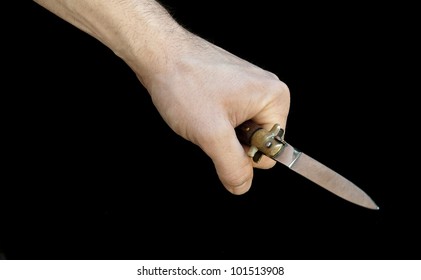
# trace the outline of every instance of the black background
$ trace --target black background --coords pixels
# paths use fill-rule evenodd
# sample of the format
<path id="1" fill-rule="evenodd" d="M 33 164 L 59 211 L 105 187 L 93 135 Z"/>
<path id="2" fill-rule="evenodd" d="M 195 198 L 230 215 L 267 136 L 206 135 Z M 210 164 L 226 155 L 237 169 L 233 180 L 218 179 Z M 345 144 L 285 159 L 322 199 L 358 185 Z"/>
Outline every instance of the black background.
<path id="1" fill-rule="evenodd" d="M 419 259 L 421 250 L 418 200 L 419 182 L 411 179 L 411 166 L 419 166 L 410 144 L 403 138 L 414 130 L 407 121 L 399 121 L 397 116 L 410 112 L 408 101 L 396 80 L 403 70 L 398 62 L 405 59 L 405 49 L 394 47 L 397 41 L 403 42 L 404 32 L 391 14 L 393 7 L 359 5 L 355 3 L 293 5 L 275 1 L 234 1 L 229 5 L 224 1 L 162 1 L 180 23 L 195 33 L 275 74 L 290 87 L 291 107 L 285 140 L 352 180 L 369 194 L 380 207 L 378 212 L 348 203 L 279 165 L 269 170 L 256 170 L 252 188 L 248 193 L 237 197 L 228 193 L 219 182 L 211 162 L 200 149 L 173 133 L 158 114 L 147 93 L 129 68 L 104 45 L 29 0 L 10 10 L 11 20 L 5 25 L 4 80 L 2 94 L 5 115 L 3 127 L 5 174 L 1 189 L 1 247 L 7 259 Z"/>

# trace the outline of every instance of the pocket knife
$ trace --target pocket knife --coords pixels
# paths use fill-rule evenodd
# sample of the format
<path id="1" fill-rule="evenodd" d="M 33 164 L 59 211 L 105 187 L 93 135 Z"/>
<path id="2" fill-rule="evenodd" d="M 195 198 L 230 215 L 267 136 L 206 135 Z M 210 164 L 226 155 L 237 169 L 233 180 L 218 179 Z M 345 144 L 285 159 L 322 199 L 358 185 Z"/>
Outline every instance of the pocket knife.
<path id="1" fill-rule="evenodd" d="M 263 155 L 267 156 L 278 162 L 279 162 L 318 185 L 338 196 L 346 200 L 355 204 L 369 209 L 378 210 L 379 208 L 373 200 L 361 189 L 344 177 L 316 160 L 287 143 L 284 139 L 284 131 L 279 124 L 275 124 L 270 131 L 263 128 L 250 120 L 240 125 L 236 128 L 236 133 L 240 142 L 249 146 L 248 155 L 252 158 L 254 162 L 258 162 Z"/>

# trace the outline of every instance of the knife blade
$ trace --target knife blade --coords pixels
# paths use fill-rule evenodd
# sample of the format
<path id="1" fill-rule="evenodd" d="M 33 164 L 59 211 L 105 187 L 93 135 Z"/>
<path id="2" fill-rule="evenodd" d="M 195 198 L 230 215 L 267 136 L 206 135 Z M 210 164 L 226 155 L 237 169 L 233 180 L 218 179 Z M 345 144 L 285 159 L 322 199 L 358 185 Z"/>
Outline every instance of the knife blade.
<path id="1" fill-rule="evenodd" d="M 236 128 L 236 133 L 240 142 L 250 147 L 248 154 L 255 162 L 259 162 L 262 156 L 265 155 L 282 164 L 320 186 L 338 196 L 357 205 L 374 210 L 380 209 L 375 202 L 360 188 L 352 182 L 330 168 L 299 150 L 295 148 L 284 140 L 284 131 L 279 124 L 275 124 L 270 131 L 265 129 L 254 122 L 250 120 L 240 125 Z"/>

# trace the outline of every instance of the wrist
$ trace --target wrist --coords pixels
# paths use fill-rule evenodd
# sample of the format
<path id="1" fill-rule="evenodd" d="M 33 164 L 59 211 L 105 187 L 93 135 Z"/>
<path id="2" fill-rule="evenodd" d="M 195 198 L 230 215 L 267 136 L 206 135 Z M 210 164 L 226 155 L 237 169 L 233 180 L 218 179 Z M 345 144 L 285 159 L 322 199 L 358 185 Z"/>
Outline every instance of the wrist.
<path id="1" fill-rule="evenodd" d="M 144 84 L 155 77 L 164 73 L 171 73 L 174 68 L 175 63 L 180 57 L 186 42 L 193 35 L 175 21 L 167 11 L 155 1 L 145 0 L 127 1 L 133 6 L 129 8 L 119 6 L 120 12 L 118 9 L 111 11 L 103 17 L 112 22 L 94 25 L 98 27 L 95 36 L 107 46 L 118 56 L 126 62 L 137 75 Z M 121 22 L 117 26 L 115 22 Z"/>

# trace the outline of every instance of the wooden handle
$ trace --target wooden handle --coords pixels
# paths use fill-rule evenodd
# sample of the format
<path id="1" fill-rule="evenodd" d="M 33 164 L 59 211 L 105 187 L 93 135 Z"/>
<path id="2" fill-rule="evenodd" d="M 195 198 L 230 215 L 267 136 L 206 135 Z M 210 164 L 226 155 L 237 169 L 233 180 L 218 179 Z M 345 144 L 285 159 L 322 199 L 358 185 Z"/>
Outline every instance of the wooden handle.
<path id="1" fill-rule="evenodd" d="M 268 131 L 258 125 L 253 121 L 249 120 L 238 126 L 236 130 L 237 137 L 241 143 L 251 146 L 250 147 L 248 154 L 256 163 L 260 160 L 263 154 L 267 156 L 272 158 L 276 156 L 281 150 L 285 143 L 283 139 L 284 130 L 280 126 L 279 124 L 275 124 L 270 131 Z"/>
<path id="2" fill-rule="evenodd" d="M 240 125 L 236 128 L 236 131 L 237 137 L 241 143 L 251 146 L 251 141 L 252 137 L 257 130 L 262 129 L 260 126 L 253 122 L 254 121 L 249 120 Z"/>

